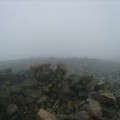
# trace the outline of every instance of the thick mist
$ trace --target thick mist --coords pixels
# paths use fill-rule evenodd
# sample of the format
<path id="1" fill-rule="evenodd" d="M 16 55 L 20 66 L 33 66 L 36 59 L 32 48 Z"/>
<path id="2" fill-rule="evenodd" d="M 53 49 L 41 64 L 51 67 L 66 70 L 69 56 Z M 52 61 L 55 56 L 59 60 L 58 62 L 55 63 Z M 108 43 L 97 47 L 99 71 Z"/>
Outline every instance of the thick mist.
<path id="1" fill-rule="evenodd" d="M 51 56 L 58 57 L 86 57 L 84 56 L 90 57 L 106 59 L 116 58 L 120 58 L 120 53 L 119 55 L 120 47 L 120 2 L 116 0 L 112 1 L 113 0 L 94 0 L 86 1 L 88 0 L 80 1 L 55 1 L 25 1 L 5 1 L 1 0 L 0 3 L 0 60 L 15 59 L 31 57 L 47 57 Z"/>

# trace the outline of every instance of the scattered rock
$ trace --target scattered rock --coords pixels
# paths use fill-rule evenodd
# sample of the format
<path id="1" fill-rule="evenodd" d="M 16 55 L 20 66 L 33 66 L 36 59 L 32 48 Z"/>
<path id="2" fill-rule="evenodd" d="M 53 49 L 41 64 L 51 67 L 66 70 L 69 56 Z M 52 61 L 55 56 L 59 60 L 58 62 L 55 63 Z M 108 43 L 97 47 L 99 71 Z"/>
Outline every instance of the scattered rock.
<path id="1" fill-rule="evenodd" d="M 112 85 L 107 82 L 101 80 L 97 80 L 94 76 L 88 75 L 84 75 L 80 76 L 75 74 L 68 74 L 67 70 L 65 65 L 61 64 L 54 66 L 49 65 L 51 64 L 45 64 L 41 65 L 33 65 L 29 66 L 29 70 L 21 73 L 17 73 L 7 72 L 7 74 L 0 74 L 0 79 L 4 80 L 0 82 L 0 120 L 8 120 L 10 116 L 10 120 L 36 120 L 36 114 L 38 110 L 38 119 L 41 120 L 59 120 L 57 119 L 64 120 L 112 120 L 112 119 L 116 120 L 120 119 L 119 111 L 120 107 L 120 91 L 114 91 Z M 116 106 L 117 103 L 117 108 Z"/>

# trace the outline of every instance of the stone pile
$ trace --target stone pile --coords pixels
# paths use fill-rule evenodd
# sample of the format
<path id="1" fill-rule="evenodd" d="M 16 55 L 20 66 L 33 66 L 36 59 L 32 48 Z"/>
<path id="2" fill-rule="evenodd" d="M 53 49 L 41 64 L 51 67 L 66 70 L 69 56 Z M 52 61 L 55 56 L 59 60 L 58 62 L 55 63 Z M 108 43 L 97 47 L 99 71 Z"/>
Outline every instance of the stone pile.
<path id="1" fill-rule="evenodd" d="M 116 91 L 110 83 L 97 79 L 93 76 L 79 76 L 74 74 L 70 74 L 66 68 L 63 64 L 56 65 L 46 64 L 41 64 L 43 65 L 31 66 L 28 71 L 16 73 L 12 73 L 11 69 L 4 71 L 0 72 L 0 120 L 120 120 L 120 89 Z"/>

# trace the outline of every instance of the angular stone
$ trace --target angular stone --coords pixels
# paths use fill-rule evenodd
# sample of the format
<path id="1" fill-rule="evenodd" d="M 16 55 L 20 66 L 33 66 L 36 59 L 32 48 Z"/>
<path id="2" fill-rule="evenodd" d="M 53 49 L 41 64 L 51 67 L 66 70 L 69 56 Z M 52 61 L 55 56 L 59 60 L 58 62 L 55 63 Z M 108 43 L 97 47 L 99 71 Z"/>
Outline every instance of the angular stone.
<path id="1" fill-rule="evenodd" d="M 99 102 L 107 104 L 111 104 L 116 105 L 116 99 L 114 95 L 112 94 L 114 93 L 108 92 L 102 92 L 104 93 L 100 93 L 99 98 Z"/>

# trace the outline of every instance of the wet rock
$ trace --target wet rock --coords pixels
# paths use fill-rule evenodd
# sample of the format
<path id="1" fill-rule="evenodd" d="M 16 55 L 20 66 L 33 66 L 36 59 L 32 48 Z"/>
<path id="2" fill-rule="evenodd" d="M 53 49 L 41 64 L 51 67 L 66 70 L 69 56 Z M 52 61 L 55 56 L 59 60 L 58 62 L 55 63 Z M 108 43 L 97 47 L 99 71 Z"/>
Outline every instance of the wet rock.
<path id="1" fill-rule="evenodd" d="M 53 114 L 43 109 L 40 109 L 37 115 L 38 115 L 39 119 L 42 120 L 58 120 L 58 118 Z"/>
<path id="2" fill-rule="evenodd" d="M 96 120 L 101 120 L 102 116 L 102 109 L 98 101 L 94 100 L 90 100 L 89 105 L 88 103 L 87 111 L 90 116 Z"/>

